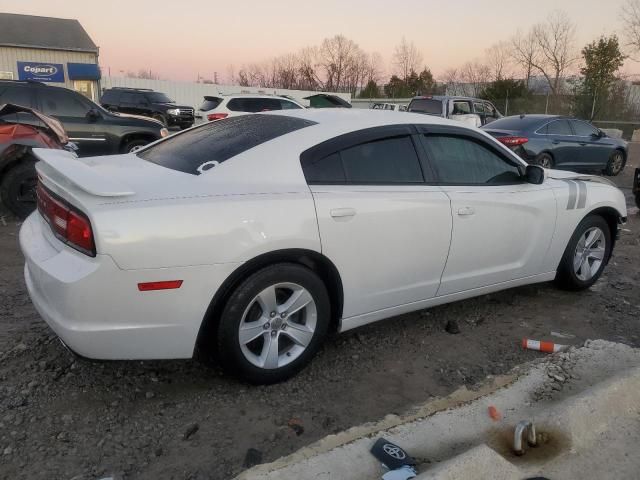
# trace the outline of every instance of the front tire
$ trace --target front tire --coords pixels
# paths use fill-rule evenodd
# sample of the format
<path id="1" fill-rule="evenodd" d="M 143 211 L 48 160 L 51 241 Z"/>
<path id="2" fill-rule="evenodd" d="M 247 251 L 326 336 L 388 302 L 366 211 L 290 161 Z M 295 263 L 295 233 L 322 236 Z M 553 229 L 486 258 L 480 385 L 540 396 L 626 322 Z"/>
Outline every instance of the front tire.
<path id="1" fill-rule="evenodd" d="M 568 290 L 583 290 L 593 285 L 601 275 L 611 253 L 612 243 L 611 234 L 608 223 L 600 215 L 590 215 L 583 219 L 577 227 L 566 248 L 559 266 L 555 280 L 559 287 Z"/>
<path id="2" fill-rule="evenodd" d="M 607 176 L 616 176 L 621 173 L 624 168 L 626 162 L 624 154 L 619 150 L 614 150 L 610 155 L 606 168 L 604 172 Z"/>
<path id="3" fill-rule="evenodd" d="M 35 168 L 35 164 L 34 160 L 22 158 L 19 162 L 10 168 L 4 175 L 0 184 L 0 195 L 2 202 L 9 211 L 16 216 L 23 219 L 36 209 L 36 193 L 37 176 Z"/>
<path id="4" fill-rule="evenodd" d="M 217 338 L 217 356 L 225 371 L 238 375 L 251 383 L 270 384 L 285 380 L 296 374 L 309 363 L 324 341 L 330 324 L 330 302 L 326 287 L 320 278 L 311 269 L 295 264 L 283 263 L 267 267 L 255 273 L 241 283 L 231 295 L 221 315 Z"/>

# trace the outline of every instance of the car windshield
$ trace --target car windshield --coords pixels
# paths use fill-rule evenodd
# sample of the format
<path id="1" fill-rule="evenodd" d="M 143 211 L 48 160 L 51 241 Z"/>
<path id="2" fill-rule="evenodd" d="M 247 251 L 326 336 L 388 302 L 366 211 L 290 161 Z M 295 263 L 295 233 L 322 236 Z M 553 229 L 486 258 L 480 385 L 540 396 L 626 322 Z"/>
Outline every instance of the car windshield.
<path id="1" fill-rule="evenodd" d="M 433 99 L 424 99 L 415 99 L 410 102 L 408 109 L 408 111 L 428 114 L 435 115 L 443 115 L 443 103 L 441 100 Z"/>
<path id="2" fill-rule="evenodd" d="M 208 123 L 196 128 L 174 135 L 139 152 L 138 156 L 143 159 L 167 168 L 191 174 L 198 175 L 235 156 L 265 142 L 316 123 L 308 120 L 285 116 L 256 114 L 233 117 Z"/>
<path id="3" fill-rule="evenodd" d="M 173 100 L 168 97 L 168 96 L 161 92 L 150 92 L 145 95 L 147 99 L 151 102 L 156 103 L 173 103 Z"/>

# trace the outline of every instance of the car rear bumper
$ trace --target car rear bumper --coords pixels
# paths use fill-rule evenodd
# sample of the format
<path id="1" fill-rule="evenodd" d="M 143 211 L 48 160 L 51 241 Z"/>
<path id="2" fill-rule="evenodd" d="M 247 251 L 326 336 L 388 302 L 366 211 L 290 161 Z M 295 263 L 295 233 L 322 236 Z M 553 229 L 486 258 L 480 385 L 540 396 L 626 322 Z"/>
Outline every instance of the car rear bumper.
<path id="1" fill-rule="evenodd" d="M 20 245 L 25 257 L 24 275 L 27 288 L 33 304 L 43 319 L 71 350 L 84 357 L 96 359 L 152 359 L 191 358 L 200 325 L 213 295 L 231 269 L 229 265 L 189 267 L 168 269 L 121 270 L 110 256 L 98 254 L 94 259 L 65 247 L 53 237 L 38 212 L 34 212 L 24 223 L 20 231 Z M 137 283 L 181 279 L 184 283 L 179 289 L 142 292 L 138 290 Z"/>

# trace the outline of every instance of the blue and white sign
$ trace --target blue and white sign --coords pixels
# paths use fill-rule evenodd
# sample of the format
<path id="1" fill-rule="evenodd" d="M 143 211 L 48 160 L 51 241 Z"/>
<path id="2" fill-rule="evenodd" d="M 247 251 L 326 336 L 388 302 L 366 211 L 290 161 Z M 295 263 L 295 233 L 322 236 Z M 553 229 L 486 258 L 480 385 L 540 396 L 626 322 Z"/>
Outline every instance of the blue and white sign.
<path id="1" fill-rule="evenodd" d="M 65 80 L 63 64 L 44 63 L 32 62 L 22 62 L 18 61 L 18 76 L 19 80 L 31 80 L 45 82 L 58 82 L 63 83 Z"/>

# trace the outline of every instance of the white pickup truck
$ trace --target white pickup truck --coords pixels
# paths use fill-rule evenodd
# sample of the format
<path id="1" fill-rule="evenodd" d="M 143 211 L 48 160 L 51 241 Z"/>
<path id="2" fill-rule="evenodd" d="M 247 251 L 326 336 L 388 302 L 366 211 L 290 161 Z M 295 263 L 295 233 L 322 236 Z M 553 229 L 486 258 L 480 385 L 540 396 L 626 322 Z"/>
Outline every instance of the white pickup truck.
<path id="1" fill-rule="evenodd" d="M 408 106 L 407 111 L 412 112 L 433 115 L 460 121 L 468 125 L 479 127 L 502 117 L 500 113 L 491 102 L 477 98 L 457 96 L 419 96 L 413 98 Z"/>

